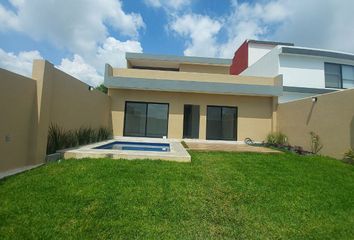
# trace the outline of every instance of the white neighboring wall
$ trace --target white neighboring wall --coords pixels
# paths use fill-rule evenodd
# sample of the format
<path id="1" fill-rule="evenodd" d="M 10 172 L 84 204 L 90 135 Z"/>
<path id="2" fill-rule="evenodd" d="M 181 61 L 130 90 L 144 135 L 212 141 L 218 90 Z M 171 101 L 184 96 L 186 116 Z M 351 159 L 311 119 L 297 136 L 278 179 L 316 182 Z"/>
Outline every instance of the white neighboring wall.
<path id="1" fill-rule="evenodd" d="M 258 44 L 253 43 L 249 43 L 248 48 L 248 66 L 251 66 L 261 58 L 267 54 L 273 49 L 276 47 L 274 45 Z"/>
<path id="2" fill-rule="evenodd" d="M 276 48 L 274 48 L 266 54 L 256 62 L 243 71 L 240 75 L 249 76 L 270 77 L 274 77 L 278 75 L 279 75 L 279 56 L 280 50 L 277 46 Z"/>
<path id="3" fill-rule="evenodd" d="M 295 55 L 283 55 L 282 53 L 279 57 L 279 73 L 283 75 L 283 85 L 286 86 L 300 87 L 311 88 L 325 88 L 325 84 L 324 63 L 323 59 L 316 57 L 311 57 Z"/>

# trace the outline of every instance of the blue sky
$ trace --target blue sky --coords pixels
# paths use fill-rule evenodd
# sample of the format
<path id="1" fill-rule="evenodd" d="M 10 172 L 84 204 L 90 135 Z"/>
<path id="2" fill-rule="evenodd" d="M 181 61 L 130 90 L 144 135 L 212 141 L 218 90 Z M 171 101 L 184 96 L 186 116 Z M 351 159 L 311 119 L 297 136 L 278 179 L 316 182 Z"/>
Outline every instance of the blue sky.
<path id="1" fill-rule="evenodd" d="M 257 1 L 217 0 L 102 0 L 98 1 L 80 0 L 55 0 L 51 1 L 35 0 L 1 0 L 0 5 L 0 67 L 30 76 L 32 60 L 36 58 L 47 59 L 60 69 L 92 85 L 98 85 L 103 79 L 104 64 L 107 62 L 116 67 L 125 67 L 124 55 L 126 51 L 165 54 L 231 58 L 238 46 L 247 38 L 254 39 L 293 42 L 297 45 L 309 47 L 330 49 L 349 52 L 354 52 L 354 37 L 353 18 L 354 0 L 296 0 L 261 0 Z"/>

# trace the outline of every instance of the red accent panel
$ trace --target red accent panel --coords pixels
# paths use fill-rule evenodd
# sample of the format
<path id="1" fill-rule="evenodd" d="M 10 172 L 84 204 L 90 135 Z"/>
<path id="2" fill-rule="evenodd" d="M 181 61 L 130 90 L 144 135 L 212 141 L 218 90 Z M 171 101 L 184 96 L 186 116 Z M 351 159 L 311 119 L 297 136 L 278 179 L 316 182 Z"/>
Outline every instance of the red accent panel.
<path id="1" fill-rule="evenodd" d="M 245 41 L 236 51 L 233 58 L 229 73 L 232 75 L 238 75 L 248 67 L 248 41 Z"/>

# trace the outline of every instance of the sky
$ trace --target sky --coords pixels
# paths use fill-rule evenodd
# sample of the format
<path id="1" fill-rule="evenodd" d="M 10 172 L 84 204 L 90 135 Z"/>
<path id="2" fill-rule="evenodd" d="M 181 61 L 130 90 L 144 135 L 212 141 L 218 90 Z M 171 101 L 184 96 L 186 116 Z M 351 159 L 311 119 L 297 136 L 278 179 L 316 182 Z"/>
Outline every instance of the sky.
<path id="1" fill-rule="evenodd" d="M 31 77 L 33 59 L 46 59 L 62 70 L 93 86 L 103 83 L 104 68 L 105 62 L 115 67 L 126 67 L 125 52 L 141 52 L 153 54 L 165 54 L 208 57 L 231 58 L 241 43 L 248 39 L 290 42 L 300 46 L 334 50 L 354 53 L 354 0 L 204 0 L 45 0 L 0 0 L 0 67 Z"/>

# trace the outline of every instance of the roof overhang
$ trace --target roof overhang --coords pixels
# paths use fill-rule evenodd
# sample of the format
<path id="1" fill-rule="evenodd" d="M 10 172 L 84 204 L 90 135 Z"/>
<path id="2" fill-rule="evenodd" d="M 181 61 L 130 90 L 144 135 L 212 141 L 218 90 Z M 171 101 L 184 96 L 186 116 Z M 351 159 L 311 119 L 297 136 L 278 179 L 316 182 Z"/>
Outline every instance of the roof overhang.
<path id="1" fill-rule="evenodd" d="M 332 51 L 317 49 L 304 48 L 296 47 L 281 47 L 281 53 L 284 54 L 291 54 L 316 57 L 332 58 L 346 60 L 354 61 L 354 54 L 340 52 Z"/>
<path id="2" fill-rule="evenodd" d="M 125 89 L 151 91 L 181 92 L 196 93 L 219 94 L 236 95 L 259 96 L 281 96 L 283 91 L 281 76 L 277 77 L 274 85 L 240 83 L 209 81 L 203 81 L 203 79 L 173 79 L 157 78 L 146 76 L 142 76 L 136 77 L 120 75 L 113 76 L 113 70 L 107 63 L 105 74 L 104 85 L 110 89 Z M 143 70 L 134 70 L 138 72 Z"/>
<path id="3" fill-rule="evenodd" d="M 157 55 L 141 53 L 134 53 L 126 52 L 126 58 L 128 65 L 132 66 L 155 67 L 178 68 L 180 64 L 191 64 L 206 65 L 210 65 L 231 66 L 231 59 L 215 58 L 194 57 L 184 56 L 161 55 Z"/>

